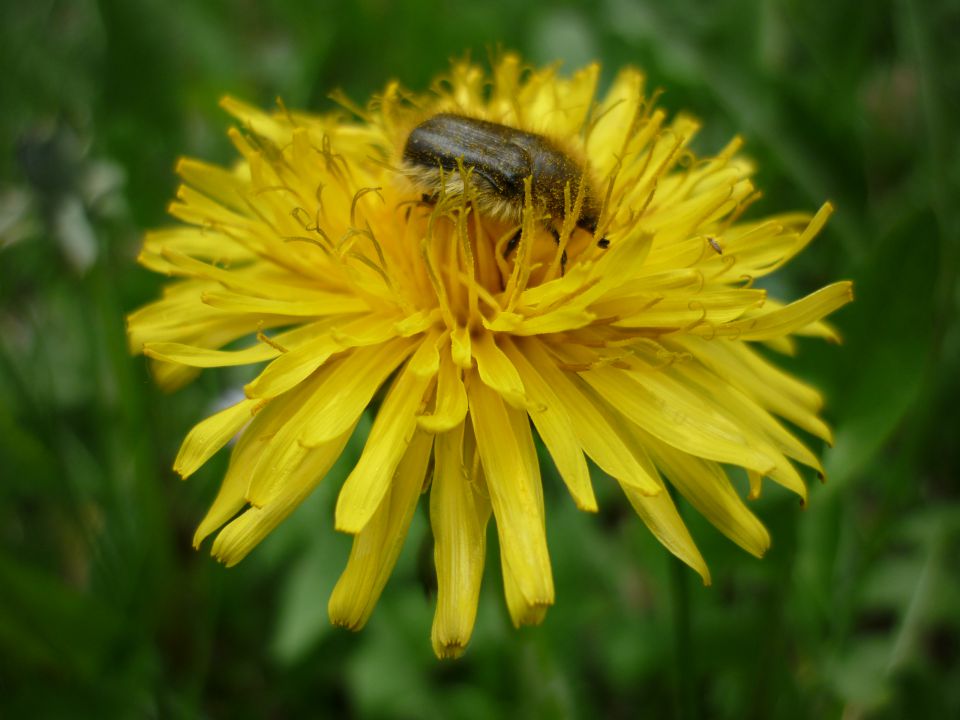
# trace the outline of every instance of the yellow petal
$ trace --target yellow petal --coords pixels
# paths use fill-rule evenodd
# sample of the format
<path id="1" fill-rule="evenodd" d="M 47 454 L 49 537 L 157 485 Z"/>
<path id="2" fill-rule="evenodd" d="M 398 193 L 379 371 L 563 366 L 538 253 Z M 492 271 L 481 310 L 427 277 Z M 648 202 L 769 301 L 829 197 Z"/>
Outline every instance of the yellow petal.
<path id="1" fill-rule="evenodd" d="M 489 387 L 495 390 L 509 403 L 515 407 L 521 408 L 526 406 L 527 402 L 522 381 L 516 369 L 505 354 L 497 345 L 491 333 L 483 332 L 474 339 L 472 345 L 472 351 L 477 363 L 477 370 L 482 381 Z"/>
<path id="2" fill-rule="evenodd" d="M 249 190 L 249 184 L 245 182 L 236 174 L 214 165 L 190 158 L 181 158 L 177 163 L 176 172 L 188 184 L 222 204 L 238 212 L 245 212 L 246 208 L 244 197 Z"/>
<path id="3" fill-rule="evenodd" d="M 848 281 L 834 283 L 813 293 L 802 299 L 771 312 L 760 312 L 754 317 L 746 318 L 729 323 L 719 328 L 693 329 L 699 334 L 710 336 L 716 334 L 735 337 L 740 340 L 764 340 L 788 334 L 802 329 L 821 319 L 849 302 L 853 299 L 852 283 Z"/>
<path id="4" fill-rule="evenodd" d="M 297 347 L 329 331 L 331 320 L 327 319 L 304 325 L 279 333 L 268 339 L 263 338 L 255 345 L 239 350 L 226 351 L 210 349 L 211 345 L 215 340 L 208 333 L 200 340 L 206 344 L 201 346 L 183 343 L 146 343 L 143 350 L 146 355 L 155 359 L 197 367 L 218 367 L 247 364 L 271 359 L 280 355 L 283 351 Z"/>
<path id="5" fill-rule="evenodd" d="M 450 352 L 445 351 L 441 353 L 439 370 L 435 395 L 435 404 L 433 412 L 428 415 L 421 415 L 418 419 L 419 426 L 428 432 L 444 432 L 453 428 L 463 422 L 468 409 L 468 404 L 466 392 L 461 376 L 461 369 L 455 363 Z"/>
<path id="6" fill-rule="evenodd" d="M 246 248 L 225 235 L 208 228 L 200 228 L 185 226 L 179 226 L 166 229 L 150 231 L 145 234 L 142 255 L 150 258 L 145 265 L 150 269 L 167 274 L 169 269 L 167 263 L 160 254 L 165 246 L 183 254 L 202 259 L 231 264 L 241 263 L 253 259 L 254 255 Z"/>
<path id="7" fill-rule="evenodd" d="M 293 276 L 281 276 L 271 275 L 255 265 L 248 268 L 227 269 L 193 258 L 168 247 L 163 247 L 162 255 L 178 275 L 215 282 L 232 291 L 257 297 L 297 301 L 305 291 L 304 279 Z"/>
<path id="8" fill-rule="evenodd" d="M 469 330 L 465 327 L 455 327 L 451 333 L 451 351 L 454 362 L 460 367 L 466 370 L 472 368 L 471 336 Z"/>
<path id="9" fill-rule="evenodd" d="M 664 547 L 699 574 L 705 585 L 711 585 L 711 580 L 709 570 L 680 516 L 668 492 L 664 491 L 653 497 L 641 495 L 627 485 L 622 487 L 629 501 L 646 526 Z"/>
<path id="10" fill-rule="evenodd" d="M 265 343 L 260 343 L 241 350 L 226 351 L 209 349 L 181 343 L 165 342 L 145 343 L 143 351 L 145 355 L 151 358 L 169 363 L 175 363 L 197 368 L 222 367 L 250 364 L 272 359 L 281 354 L 280 349 Z"/>
<path id="11" fill-rule="evenodd" d="M 192 474 L 239 432 L 242 427 L 251 420 L 253 413 L 260 401 L 244 400 L 219 412 L 196 425 L 188 434 L 182 444 L 174 463 L 174 470 L 185 479 Z"/>
<path id="12" fill-rule="evenodd" d="M 716 463 L 699 459 L 686 453 L 677 451 L 638 430 L 640 441 L 649 448 L 657 465 L 662 468 L 670 481 L 690 503 L 716 527 L 728 537 L 753 555 L 761 557 L 770 546 L 770 536 L 766 529 L 746 506 L 734 489 L 722 466 Z"/>
<path id="13" fill-rule="evenodd" d="M 438 373 L 440 366 L 440 354 L 437 345 L 446 338 L 446 334 L 441 335 L 440 331 L 432 331 L 426 336 L 419 340 L 419 344 L 415 353 L 411 358 L 409 364 L 410 371 L 419 376 L 427 378 L 431 378 Z"/>
<path id="14" fill-rule="evenodd" d="M 733 384 L 755 399 L 764 407 L 814 435 L 832 443 L 832 434 L 828 426 L 816 414 L 823 404 L 822 396 L 814 389 L 773 366 L 746 344 L 703 340 L 698 338 L 688 337 L 677 341 L 721 377 Z"/>
<path id="15" fill-rule="evenodd" d="M 417 433 L 399 464 L 390 486 L 379 507 L 362 531 L 355 535 L 347 565 L 333 590 L 328 605 L 330 620 L 335 625 L 358 631 L 367 622 L 400 554 L 423 484 L 433 440 L 431 436 L 424 433 Z"/>
<path id="16" fill-rule="evenodd" d="M 768 338 L 762 341 L 765 346 L 778 353 L 792 357 L 796 355 L 797 351 L 797 347 L 795 339 L 789 335 Z"/>
<path id="17" fill-rule="evenodd" d="M 328 334 L 323 334 L 295 348 L 290 349 L 275 359 L 252 381 L 246 385 L 244 389 L 247 396 L 251 398 L 269 398 L 278 396 L 297 386 L 331 358 L 330 357 L 345 349 Z"/>
<path id="18" fill-rule="evenodd" d="M 244 102 L 230 96 L 225 96 L 220 99 L 220 106 L 234 117 L 242 122 L 243 126 L 258 134 L 269 138 L 275 142 L 284 142 L 287 137 L 287 132 L 275 118 L 257 107 Z"/>
<path id="19" fill-rule="evenodd" d="M 549 604 L 537 603 L 530 603 L 522 592 L 522 580 L 512 569 L 503 550 L 501 548 L 501 568 L 504 586 L 504 592 L 508 611 L 513 625 L 516 629 L 524 626 L 537 625 L 541 623 L 545 617 Z"/>
<path id="20" fill-rule="evenodd" d="M 232 451 L 226 475 L 213 502 L 194 535 L 194 546 L 198 547 L 207 536 L 237 514 L 248 502 L 248 489 L 264 450 L 281 434 L 289 419 L 302 404 L 304 398 L 309 392 L 309 387 L 303 387 L 273 400 L 262 410 L 255 415 L 249 425 L 244 429 Z"/>
<path id="21" fill-rule="evenodd" d="M 736 427 L 741 434 L 746 445 L 771 460 L 772 465 L 766 474 L 805 500 L 807 493 L 805 484 L 795 468 L 784 455 L 784 451 L 791 451 L 803 454 L 810 460 L 812 455 L 788 433 L 764 410 L 738 390 L 711 373 L 697 363 L 683 362 L 657 371 L 658 375 L 685 387 L 701 400 L 703 407 L 715 417 L 724 419 L 731 427 Z"/>
<path id="22" fill-rule="evenodd" d="M 348 427 L 355 423 L 385 380 L 406 358 L 416 346 L 410 339 L 398 338 L 381 345 L 358 348 L 340 362 L 315 391 L 320 401 L 302 421 L 299 442 L 308 447 L 322 444 L 339 435 Z"/>
<path id="23" fill-rule="evenodd" d="M 504 351 L 517 369 L 532 402 L 530 417 L 570 492 L 578 508 L 591 512 L 597 512 L 597 505 L 590 479 L 589 470 L 574 429 L 574 423 L 563 407 L 554 390 L 539 374 L 512 342 L 505 342 Z M 583 421 L 577 417 L 577 422 Z"/>
<path id="24" fill-rule="evenodd" d="M 188 282 L 182 284 L 176 293 L 149 306 L 139 309 L 128 317 L 128 328 L 130 348 L 134 352 L 141 352 L 145 343 L 178 342 L 205 348 L 217 348 L 257 331 L 290 324 L 291 320 L 283 316 L 233 315 L 205 306 L 199 298 L 205 286 L 201 283 Z"/>
<path id="25" fill-rule="evenodd" d="M 758 307 L 764 303 L 767 292 L 760 290 L 737 289 L 733 290 L 712 291 L 693 294 L 683 290 L 646 305 L 643 298 L 625 297 L 596 306 L 597 312 L 604 316 L 618 316 L 615 326 L 634 328 L 686 328 L 699 323 L 723 324 L 735 320 L 752 308 Z"/>
<path id="26" fill-rule="evenodd" d="M 594 114 L 595 120 L 587 139 L 587 152 L 597 165 L 596 171 L 603 177 L 613 169 L 618 157 L 624 157 L 628 148 L 642 147 L 656 131 L 656 127 L 648 127 L 654 123 L 643 123 L 641 111 L 645 109 L 643 91 L 645 78 L 642 73 L 631 67 L 619 72 Z"/>
<path id="27" fill-rule="evenodd" d="M 700 389 L 714 400 L 739 427 L 754 431 L 759 436 L 764 454 L 771 455 L 781 469 L 786 462 L 784 455 L 798 460 L 822 473 L 823 469 L 817 457 L 779 423 L 763 408 L 745 393 L 708 370 L 698 363 L 688 362 L 674 367 L 675 374 Z"/>
<path id="28" fill-rule="evenodd" d="M 815 322 L 796 331 L 795 335 L 820 338 L 836 344 L 842 343 L 842 338 L 839 332 L 833 325 L 826 321 L 821 320 Z"/>
<path id="29" fill-rule="evenodd" d="M 211 551 L 218 559 L 229 567 L 239 562 L 307 497 L 326 475 L 343 450 L 353 431 L 351 427 L 344 435 L 327 444 L 309 451 L 295 474 L 289 477 L 262 506 L 250 508 L 223 528 L 215 540 Z"/>
<path id="30" fill-rule="evenodd" d="M 560 370 L 553 359 L 549 356 L 539 340 L 530 339 L 517 344 L 520 351 L 553 392 L 558 405 L 571 420 L 579 444 L 602 470 L 624 484 L 633 486 L 639 493 L 653 495 L 660 492 L 660 487 L 641 465 L 620 436 L 616 428 L 616 421 L 605 406 L 592 397 L 589 390 L 576 375 Z"/>
<path id="31" fill-rule="evenodd" d="M 405 453 L 416 429 L 416 418 L 428 381 L 404 368 L 392 385 L 377 415 L 359 461 L 343 485 L 336 504 L 335 525 L 337 530 L 354 534 L 360 532 L 367 524 L 381 502 L 388 489 L 396 467 Z"/>
<path id="32" fill-rule="evenodd" d="M 350 347 L 379 344 L 396 335 L 395 322 L 389 317 L 366 316 L 344 323 L 340 328 L 329 332 L 288 351 L 269 364 L 259 376 L 245 387 L 246 396 L 253 398 L 275 397 L 300 383 L 336 353 Z"/>
<path id="33" fill-rule="evenodd" d="M 749 447 L 740 431 L 722 416 L 705 406 L 701 398 L 679 383 L 654 370 L 643 372 L 630 372 L 610 367 L 601 367 L 580 374 L 584 379 L 613 407 L 638 426 L 672 446 L 698 456 L 739 465 L 766 473 L 774 467 L 774 460 Z"/>
<path id="34" fill-rule="evenodd" d="M 438 657 L 459 657 L 467 646 L 473 631 L 486 553 L 486 529 L 491 510 L 489 499 L 473 490 L 484 481 L 482 477 L 471 477 L 482 472 L 472 461 L 473 447 L 468 448 L 471 458 L 464 457 L 464 426 L 462 422 L 458 427 L 437 436 L 434 447 L 435 456 L 433 481 L 430 493 L 430 519 L 435 545 L 434 556 L 438 585 L 437 600 L 431 635 L 434 650 Z"/>
<path id="35" fill-rule="evenodd" d="M 203 302 L 212 307 L 234 313 L 258 313 L 301 318 L 314 316 L 343 315 L 369 311 L 369 305 L 361 298 L 351 295 L 331 292 L 305 291 L 300 298 L 293 300 L 285 300 L 260 298 L 238 293 L 220 292 L 208 292 L 203 295 Z"/>
<path id="36" fill-rule="evenodd" d="M 621 485 L 631 504 L 651 532 L 668 550 L 700 575 L 705 585 L 709 585 L 711 581 L 709 570 L 679 513 L 656 468 L 648 454 L 646 446 L 642 443 L 643 433 L 629 422 L 623 422 L 620 427 L 620 431 L 625 441 L 631 448 L 634 455 L 638 457 L 645 470 L 661 488 L 661 493 L 652 497 L 642 495 L 629 486 Z"/>
<path id="37" fill-rule="evenodd" d="M 509 323 L 509 334 L 517 336 L 526 336 L 568 331 L 587 326 L 595 320 L 597 316 L 595 313 L 585 311 L 577 307 L 563 307 L 541 314 L 537 314 Z M 507 318 L 510 314 L 502 313 L 498 318 Z M 497 330 L 496 325 L 491 326 Z"/>
<path id="38" fill-rule="evenodd" d="M 166 392 L 172 392 L 182 387 L 197 377 L 200 373 L 199 369 L 162 361 L 152 360 L 149 367 L 157 385 Z"/>
<path id="39" fill-rule="evenodd" d="M 554 599 L 552 574 L 546 542 L 542 493 L 533 443 L 525 413 L 505 405 L 499 395 L 474 377 L 468 385 L 472 422 L 496 521 L 502 556 L 516 578 L 518 590 L 526 606 L 538 607 L 552 604 Z"/>
<path id="40" fill-rule="evenodd" d="M 255 226 L 255 221 L 243 214 L 228 208 L 188 185 L 181 185 L 176 192 L 176 201 L 170 203 L 167 209 L 170 215 L 182 221 L 202 227 L 214 227 L 219 229 L 248 230 Z M 164 257 L 176 267 L 180 264 L 164 253 Z"/>
<path id="41" fill-rule="evenodd" d="M 194 548 L 198 548 L 207 537 L 232 518 L 248 504 L 245 495 L 249 480 L 249 472 L 253 466 L 256 456 L 263 444 L 262 437 L 251 429 L 252 425 L 257 423 L 267 415 L 267 410 L 258 415 L 254 422 L 243 434 L 233 450 L 227 472 L 218 490 L 216 497 L 195 531 L 192 541 Z M 260 423 L 266 426 L 270 423 Z"/>
<path id="42" fill-rule="evenodd" d="M 294 397 L 287 406 L 287 412 L 283 422 L 279 423 L 274 433 L 265 441 L 259 454 L 253 461 L 245 494 L 246 501 L 255 506 L 263 505 L 286 483 L 288 478 L 296 474 L 310 451 L 296 440 L 304 418 L 312 415 L 312 410 L 323 398 L 316 392 L 329 373 L 335 369 L 336 365 L 326 367 L 291 393 Z"/>
<path id="43" fill-rule="evenodd" d="M 741 274 L 745 273 L 754 277 L 762 277 L 777 270 L 798 253 L 803 250 L 820 231 L 833 213 L 833 205 L 829 202 L 823 204 L 812 218 L 803 214 L 797 214 L 793 217 L 784 215 L 779 218 L 785 227 L 796 226 L 797 230 L 792 228 L 781 237 L 775 237 L 767 244 L 757 237 L 753 237 L 748 245 L 743 239 L 733 247 L 737 254 L 736 272 Z M 737 245 L 744 247 L 742 252 Z"/>

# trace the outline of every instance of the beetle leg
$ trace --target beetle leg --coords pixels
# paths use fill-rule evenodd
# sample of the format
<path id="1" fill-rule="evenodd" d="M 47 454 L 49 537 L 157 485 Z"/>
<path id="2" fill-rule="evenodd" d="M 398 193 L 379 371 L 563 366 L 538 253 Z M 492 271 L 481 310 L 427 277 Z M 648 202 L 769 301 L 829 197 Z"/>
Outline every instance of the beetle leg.
<path id="1" fill-rule="evenodd" d="M 412 207 L 435 206 L 439 199 L 439 193 L 435 193 L 431 194 L 427 193 L 422 193 L 420 201 L 408 201 L 408 206 L 405 215 L 405 220 L 408 222 L 412 211 Z"/>
<path id="2" fill-rule="evenodd" d="M 506 245 L 503 254 L 504 259 L 507 259 L 510 255 L 518 246 L 522 235 L 522 227 L 511 238 Z M 560 236 L 558 231 L 552 226 L 547 226 L 558 247 L 560 242 Z M 561 275 L 565 274 L 565 269 L 567 262 L 567 253 L 565 249 L 561 256 Z"/>
<path id="3" fill-rule="evenodd" d="M 597 219 L 593 217 L 583 217 L 577 222 L 578 226 L 596 236 L 598 225 Z M 608 249 L 610 242 L 606 237 L 598 238 L 596 245 L 602 249 Z"/>
<path id="4" fill-rule="evenodd" d="M 507 243 L 503 252 L 503 258 L 506 260 L 519 244 L 522 233 L 522 228 L 519 228 Z"/>

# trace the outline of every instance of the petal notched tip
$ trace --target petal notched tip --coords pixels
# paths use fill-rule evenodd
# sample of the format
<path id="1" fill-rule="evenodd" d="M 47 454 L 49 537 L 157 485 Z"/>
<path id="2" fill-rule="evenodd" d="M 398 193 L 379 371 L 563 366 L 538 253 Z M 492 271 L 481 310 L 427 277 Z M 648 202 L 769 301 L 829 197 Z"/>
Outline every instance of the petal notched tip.
<path id="1" fill-rule="evenodd" d="M 455 660 L 460 658 L 466 650 L 467 645 L 458 643 L 457 641 L 442 645 L 434 644 L 434 652 L 438 659 L 443 660 Z"/>

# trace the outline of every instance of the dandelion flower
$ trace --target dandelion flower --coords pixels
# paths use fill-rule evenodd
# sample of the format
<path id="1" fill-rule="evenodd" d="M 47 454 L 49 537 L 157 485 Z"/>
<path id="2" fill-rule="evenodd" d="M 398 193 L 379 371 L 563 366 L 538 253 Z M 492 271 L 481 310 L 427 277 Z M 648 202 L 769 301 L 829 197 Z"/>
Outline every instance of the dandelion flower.
<path id="1" fill-rule="evenodd" d="M 196 546 L 217 531 L 211 552 L 228 566 L 239 562 L 321 483 L 368 410 L 375 415 L 358 462 L 338 492 L 334 527 L 354 536 L 350 557 L 328 603 L 331 622 L 357 630 L 365 624 L 392 570 L 421 494 L 428 493 L 438 587 L 432 639 L 437 656 L 457 656 L 467 646 L 474 623 L 491 516 L 498 535 L 506 604 L 515 626 L 540 622 L 555 598 L 535 437 L 540 438 L 579 509 L 597 511 L 588 460 L 618 484 L 642 520 L 665 547 L 709 582 L 708 569 L 675 507 L 667 483 L 734 542 L 758 557 L 769 547 L 769 535 L 732 485 L 730 470 L 743 467 L 755 498 L 765 477 L 806 498 L 798 463 L 823 473 L 817 457 L 782 421 L 830 442 L 818 392 L 777 368 L 759 346 L 790 353 L 796 335 L 836 338 L 823 318 L 852 299 L 850 282 L 837 282 L 791 303 L 776 300 L 752 283 L 778 269 L 812 240 L 832 212 L 828 203 L 812 216 L 797 212 L 746 221 L 741 214 L 758 196 L 736 138 L 714 157 L 698 158 L 688 149 L 699 125 L 687 115 L 671 119 L 645 94 L 642 74 L 627 68 L 600 97 L 596 64 L 564 78 L 554 68 L 530 69 L 509 53 L 495 61 L 492 73 L 460 61 L 425 94 L 411 94 L 394 83 L 364 109 L 341 101 L 351 112 L 320 117 L 281 110 L 271 115 L 227 97 L 222 106 L 238 120 L 229 135 L 242 159 L 229 169 L 184 159 L 177 168 L 183 183 L 169 212 L 183 224 L 147 234 L 139 261 L 148 268 L 175 278 L 160 299 L 129 315 L 130 346 L 150 358 L 157 381 L 166 389 L 183 385 L 203 368 L 265 363 L 239 402 L 194 426 L 175 460 L 175 470 L 186 479 L 239 433 L 221 489 L 194 536 Z M 478 188 L 486 181 L 462 160 L 428 197 L 404 168 L 403 147 L 413 128 L 443 112 L 537 135 L 583 168 L 582 180 L 563 186 L 563 211 L 548 219 L 527 177 L 518 217 L 484 211 Z M 586 201 L 596 205 L 595 228 L 577 226 Z"/>

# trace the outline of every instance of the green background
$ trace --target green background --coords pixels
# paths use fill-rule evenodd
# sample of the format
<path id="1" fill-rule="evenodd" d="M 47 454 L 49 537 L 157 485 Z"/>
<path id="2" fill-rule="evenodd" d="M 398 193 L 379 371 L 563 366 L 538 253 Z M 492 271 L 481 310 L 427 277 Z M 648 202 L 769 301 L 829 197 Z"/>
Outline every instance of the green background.
<path id="1" fill-rule="evenodd" d="M 158 0 L 34 0 L 0 6 L 0 717 L 410 717 L 895 718 L 960 716 L 960 498 L 958 487 L 960 146 L 959 2 L 815 0 L 693 2 L 446 2 L 162 2 Z M 685 507 L 684 512 L 715 577 L 708 589 L 659 547 L 603 478 L 596 479 L 603 510 L 597 517 L 577 513 L 551 468 L 543 470 L 558 601 L 541 627 L 513 631 L 506 616 L 496 560 L 489 561 L 475 636 L 463 660 L 439 663 L 430 651 L 429 540 L 421 506 L 400 562 L 368 627 L 359 635 L 329 628 L 325 605 L 350 543 L 332 530 L 331 501 L 356 448 L 312 498 L 241 565 L 229 571 L 189 546 L 192 533 L 223 472 L 221 455 L 185 484 L 169 468 L 183 434 L 244 380 L 242 373 L 212 372 L 173 396 L 155 389 L 143 360 L 126 354 L 123 315 L 156 296 L 163 281 L 133 263 L 143 229 L 164 224 L 178 155 L 230 162 L 219 96 L 227 92 L 268 107 L 281 95 L 289 107 L 326 110 L 337 86 L 361 102 L 395 76 L 418 91 L 468 49 L 480 61 L 497 42 L 539 63 L 562 59 L 568 69 L 598 58 L 607 83 L 623 63 L 644 67 L 669 111 L 690 110 L 706 122 L 696 149 L 715 153 L 734 132 L 745 136 L 765 195 L 751 216 L 835 202 L 839 210 L 811 249 L 775 277 L 776 291 L 795 298 L 836 279 L 853 278 L 858 300 L 834 317 L 847 339 L 842 347 L 809 341 L 785 364 L 824 389 L 838 442 L 825 452 L 829 482 L 814 485 L 808 509 L 771 487 L 756 507 L 775 539 L 767 558 L 755 561 Z"/>

